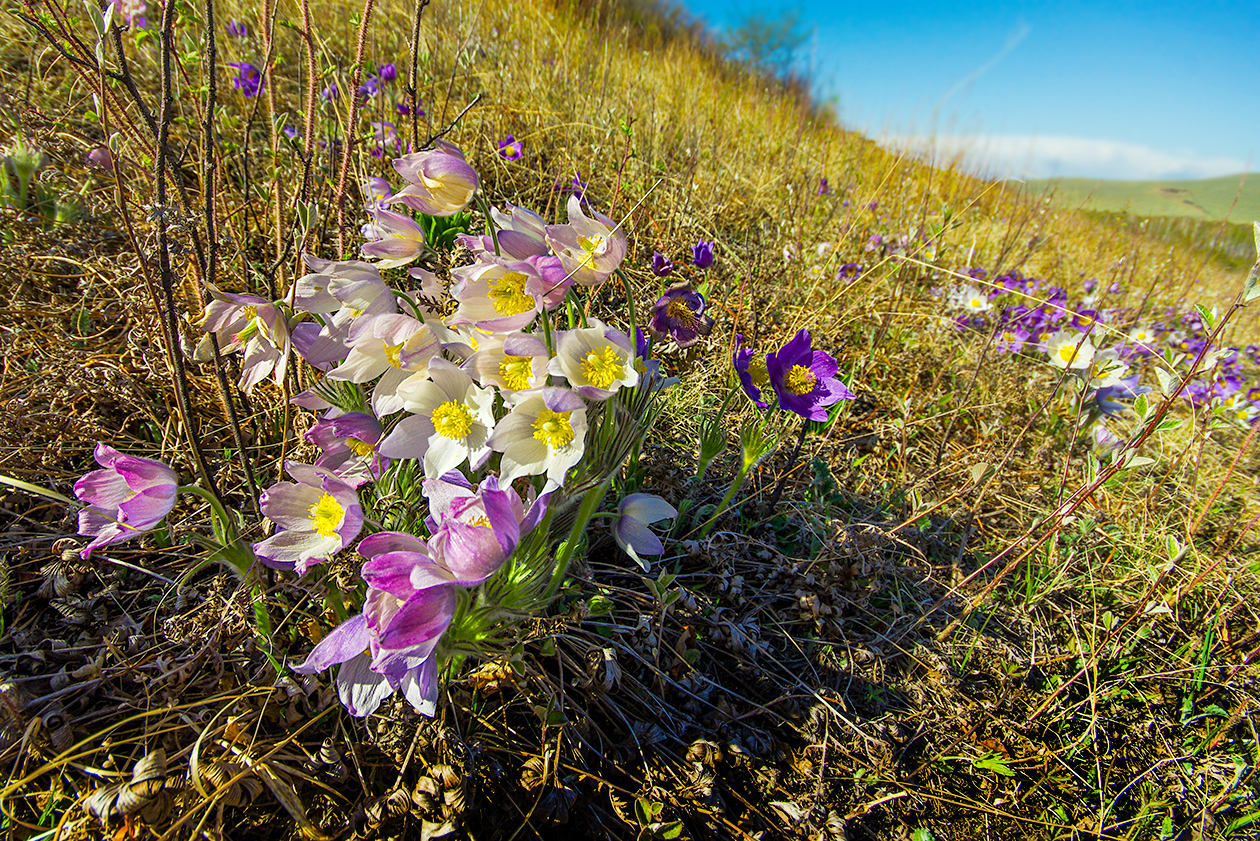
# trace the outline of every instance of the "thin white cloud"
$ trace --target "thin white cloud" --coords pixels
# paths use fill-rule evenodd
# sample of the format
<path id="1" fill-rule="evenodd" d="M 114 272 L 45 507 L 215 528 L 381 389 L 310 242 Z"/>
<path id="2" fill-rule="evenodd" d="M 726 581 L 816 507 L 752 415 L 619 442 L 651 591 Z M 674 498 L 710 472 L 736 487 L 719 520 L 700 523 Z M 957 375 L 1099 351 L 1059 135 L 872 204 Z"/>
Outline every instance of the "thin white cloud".
<path id="1" fill-rule="evenodd" d="M 1169 153 L 1137 144 L 1077 137 L 1001 135 L 978 135 L 974 136 L 889 136 L 884 138 L 885 143 L 937 162 L 961 159 L 964 168 L 983 176 L 1025 178 L 1074 177 L 1125 180 L 1151 180 L 1207 178 L 1249 171 L 1252 167 L 1247 161 L 1221 157 L 1213 158 Z"/>

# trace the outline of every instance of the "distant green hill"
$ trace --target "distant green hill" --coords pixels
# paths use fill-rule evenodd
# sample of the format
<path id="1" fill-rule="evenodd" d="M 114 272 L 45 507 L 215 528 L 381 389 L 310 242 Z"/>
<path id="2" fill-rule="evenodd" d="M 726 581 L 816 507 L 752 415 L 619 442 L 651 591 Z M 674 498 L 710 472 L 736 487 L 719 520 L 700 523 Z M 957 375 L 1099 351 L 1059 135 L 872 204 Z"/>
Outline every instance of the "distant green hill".
<path id="1" fill-rule="evenodd" d="M 1028 181 L 1029 189 L 1036 191 L 1053 190 L 1057 201 L 1062 205 L 1090 210 L 1117 212 L 1126 211 L 1136 216 L 1149 217 L 1188 217 L 1208 221 L 1228 220 L 1239 223 L 1260 219 L 1260 174 L 1240 174 L 1200 180 L 1122 181 L 1074 178 L 1059 178 Z"/>

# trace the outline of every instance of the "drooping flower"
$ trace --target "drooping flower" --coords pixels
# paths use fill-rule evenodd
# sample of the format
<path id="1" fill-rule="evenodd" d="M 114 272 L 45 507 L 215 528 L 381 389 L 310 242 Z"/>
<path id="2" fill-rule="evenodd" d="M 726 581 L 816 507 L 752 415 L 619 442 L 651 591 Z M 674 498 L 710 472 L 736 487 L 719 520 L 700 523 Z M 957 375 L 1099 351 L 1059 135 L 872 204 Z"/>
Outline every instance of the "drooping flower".
<path id="1" fill-rule="evenodd" d="M 380 452 L 388 457 L 422 459 L 425 477 L 436 478 L 458 467 L 467 459 L 473 471 L 479 469 L 490 455 L 490 449 L 486 442 L 494 423 L 493 409 L 494 392 L 475 385 L 469 375 L 441 357 L 435 357 L 429 362 L 426 379 L 414 375 L 397 387 L 397 396 L 411 415 L 402 419 L 379 446 Z"/>
<path id="2" fill-rule="evenodd" d="M 556 354 L 549 365 L 549 371 L 552 375 L 564 377 L 572 389 L 582 396 L 592 400 L 607 400 L 618 388 L 635 386 L 639 379 L 634 348 L 627 334 L 607 327 L 596 319 L 590 319 L 590 327 L 561 332 L 556 343 Z"/>
<path id="3" fill-rule="evenodd" d="M 736 334 L 736 343 L 732 363 L 744 393 L 760 408 L 768 408 L 769 404 L 761 398 L 762 390 L 770 385 L 765 355 L 756 353 L 750 348 L 742 347 L 743 338 L 742 334 Z"/>
<path id="4" fill-rule="evenodd" d="M 811 338 L 808 330 L 802 329 L 797 335 L 780 349 L 767 355 L 766 362 L 769 379 L 779 399 L 780 407 L 813 421 L 826 421 L 828 414 L 825 408 L 844 399 L 854 399 L 855 395 L 835 376 L 838 368 L 836 360 L 827 353 L 811 350 Z"/>
<path id="5" fill-rule="evenodd" d="M 324 315 L 323 324 L 313 321 L 305 321 L 292 328 L 292 345 L 308 363 L 320 370 L 327 370 L 344 359 L 349 352 L 349 335 L 353 322 L 360 317 L 396 313 L 397 305 L 393 292 L 384 282 L 375 266 L 361 261 L 332 261 L 303 253 L 303 260 L 311 272 L 299 278 L 290 294 L 294 307 L 301 311 Z"/>
<path id="6" fill-rule="evenodd" d="M 523 158 L 523 144 L 515 139 L 514 135 L 509 134 L 502 140 L 498 142 L 499 151 L 499 155 L 503 158 L 510 161 L 515 161 Z"/>
<path id="7" fill-rule="evenodd" d="M 706 269 L 712 265 L 714 259 L 713 242 L 699 240 L 692 248 L 693 257 L 692 262 L 697 268 Z"/>
<path id="8" fill-rule="evenodd" d="M 329 470 L 356 488 L 370 479 L 379 480 L 384 469 L 388 466 L 389 460 L 381 456 L 376 448 L 382 436 L 382 429 L 376 418 L 366 413 L 356 412 L 322 418 L 303 434 L 304 439 L 320 447 L 323 453 L 316 461 L 314 466 Z"/>
<path id="9" fill-rule="evenodd" d="M 97 443 L 94 453 L 95 460 L 104 469 L 91 471 L 75 482 L 74 489 L 77 498 L 89 506 L 78 512 L 78 534 L 94 538 L 79 554 L 86 560 L 94 549 L 138 536 L 156 527 L 174 507 L 178 486 L 176 474 L 169 468 L 156 460 L 124 454 L 103 443 Z"/>
<path id="10" fill-rule="evenodd" d="M 543 257 L 549 254 L 549 247 L 546 240 L 546 223 L 538 214 L 526 208 L 517 207 L 507 203 L 504 211 L 492 206 L 490 212 L 496 228 L 500 257 L 522 261 L 532 257 Z M 494 254 L 494 239 L 489 235 L 477 235 L 461 234 L 456 239 L 475 254 L 479 252 Z"/>
<path id="11" fill-rule="evenodd" d="M 654 275 L 661 278 L 667 277 L 673 273 L 675 267 L 671 260 L 658 251 L 654 251 L 652 261 L 651 270 Z"/>
<path id="12" fill-rule="evenodd" d="M 228 36 L 239 39 L 244 39 L 248 37 L 248 32 L 246 24 L 242 21 L 230 18 L 225 26 L 225 31 Z"/>
<path id="13" fill-rule="evenodd" d="M 213 287 L 209 287 L 212 299 L 198 325 L 207 335 L 197 346 L 195 357 L 202 362 L 213 358 L 210 337 L 211 333 L 218 338 L 221 353 L 243 350 L 244 356 L 239 385 L 247 394 L 270 373 L 278 384 L 283 381 L 291 344 L 287 321 L 279 308 L 259 296 L 224 293 Z"/>
<path id="14" fill-rule="evenodd" d="M 613 536 L 619 546 L 647 572 L 648 564 L 640 555 L 663 555 L 664 547 L 661 541 L 646 525 L 676 517 L 678 512 L 674 507 L 658 496 L 644 493 L 635 493 L 624 496 L 618 506 L 618 519 L 613 528 Z"/>
<path id="15" fill-rule="evenodd" d="M 403 203 L 415 210 L 433 216 L 446 217 L 462 211 L 468 206 L 480 185 L 478 174 L 467 163 L 462 152 L 454 145 L 438 140 L 435 149 L 413 153 L 394 159 L 393 166 L 409 183 L 392 196 L 391 203 Z"/>
<path id="16" fill-rule="evenodd" d="M 590 218 L 583 212 L 581 203 L 576 196 L 570 196 L 567 207 L 569 223 L 565 225 L 553 225 L 546 228 L 547 240 L 565 268 L 578 285 L 594 285 L 602 282 L 620 266 L 626 255 L 626 234 L 610 217 L 593 211 Z"/>
<path id="17" fill-rule="evenodd" d="M 253 546 L 254 552 L 266 565 L 277 569 L 294 570 L 300 575 L 316 563 L 328 560 L 351 543 L 357 536 L 363 525 L 363 516 L 354 486 L 327 469 L 288 461 L 285 469 L 296 482 L 281 482 L 267 489 L 261 496 L 262 513 L 278 527 L 276 533 Z"/>
<path id="18" fill-rule="evenodd" d="M 377 260 L 379 268 L 397 268 L 413 262 L 424 252 L 425 234 L 420 225 L 404 214 L 377 206 L 367 210 L 373 221 L 363 225 L 362 232 L 367 241 L 359 249 L 363 257 Z"/>
<path id="19" fill-rule="evenodd" d="M 512 409 L 498 422 L 488 442 L 491 447 L 502 454 L 499 481 L 501 486 L 506 486 L 519 476 L 546 474 L 550 487 L 562 487 L 566 473 L 582 458 L 587 428 L 585 402 L 575 393 L 565 388 L 546 387 L 530 391 L 518 392 L 506 398 Z"/>
<path id="20" fill-rule="evenodd" d="M 244 97 L 249 98 L 257 96 L 265 86 L 265 80 L 259 68 L 248 62 L 230 62 L 229 66 L 236 68 L 237 72 L 232 81 L 233 88 L 240 91 Z"/>
<path id="21" fill-rule="evenodd" d="M 671 336 L 680 348 L 686 348 L 696 343 L 700 337 L 710 335 L 715 320 L 705 314 L 706 302 L 701 294 L 686 285 L 670 288 L 654 305 L 650 325 L 653 332 L 659 337 Z"/>

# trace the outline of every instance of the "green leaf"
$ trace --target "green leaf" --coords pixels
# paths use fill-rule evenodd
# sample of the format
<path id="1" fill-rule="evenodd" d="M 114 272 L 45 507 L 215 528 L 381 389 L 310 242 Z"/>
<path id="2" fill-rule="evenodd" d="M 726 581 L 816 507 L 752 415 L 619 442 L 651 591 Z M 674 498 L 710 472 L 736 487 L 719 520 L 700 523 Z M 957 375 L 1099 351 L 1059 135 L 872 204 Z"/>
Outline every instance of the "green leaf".
<path id="1" fill-rule="evenodd" d="M 996 755 L 989 755 L 973 760 L 973 766 L 978 769 L 990 771 L 1004 776 L 1011 777 L 1015 776 L 1015 772 Z"/>
<path id="2" fill-rule="evenodd" d="M 911 841 L 937 841 L 935 835 L 927 827 L 921 827 L 912 831 L 910 835 Z"/>
<path id="3" fill-rule="evenodd" d="M 1212 313 L 1209 309 L 1200 304 L 1195 304 L 1195 308 L 1198 312 L 1206 325 L 1210 329 L 1215 326 L 1216 319 L 1216 315 Z"/>
<path id="4" fill-rule="evenodd" d="M 1149 412 L 1149 403 L 1146 394 L 1141 394 L 1135 401 L 1133 407 L 1138 416 L 1144 420 L 1145 420 Z"/>
<path id="5" fill-rule="evenodd" d="M 1174 373 L 1160 367 L 1155 367 L 1155 373 L 1160 387 L 1161 393 L 1165 396 L 1170 396 L 1176 388 L 1177 382 L 1177 378 Z"/>
<path id="6" fill-rule="evenodd" d="M 1245 282 L 1243 293 L 1243 302 L 1248 303 L 1260 296 L 1260 262 L 1257 262 L 1251 269 Z"/>

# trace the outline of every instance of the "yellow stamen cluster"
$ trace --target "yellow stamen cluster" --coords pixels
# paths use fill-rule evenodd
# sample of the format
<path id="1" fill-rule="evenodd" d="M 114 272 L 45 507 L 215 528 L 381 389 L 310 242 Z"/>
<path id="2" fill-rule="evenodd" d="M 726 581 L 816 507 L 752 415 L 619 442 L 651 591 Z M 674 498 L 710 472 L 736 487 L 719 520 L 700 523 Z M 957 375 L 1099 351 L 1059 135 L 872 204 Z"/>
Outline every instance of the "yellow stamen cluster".
<path id="1" fill-rule="evenodd" d="M 535 306 L 535 299 L 527 294 L 524 288 L 528 277 L 524 273 L 513 271 L 506 271 L 500 277 L 490 280 L 488 284 L 488 296 L 495 310 L 501 315 L 507 316 L 516 315 L 529 310 Z"/>
<path id="2" fill-rule="evenodd" d="M 330 494 L 324 493 L 318 501 L 310 506 L 308 513 L 312 528 L 324 538 L 333 538 L 338 536 L 337 530 L 343 522 L 345 511 L 339 502 Z"/>
<path id="3" fill-rule="evenodd" d="M 624 358 L 617 348 L 611 345 L 605 345 L 587 352 L 581 363 L 581 372 L 591 386 L 602 389 L 608 389 L 611 384 L 622 376 L 624 372 Z"/>
<path id="4" fill-rule="evenodd" d="M 666 306 L 666 316 L 679 325 L 693 330 L 697 323 L 697 316 L 683 297 L 673 297 Z"/>
<path id="5" fill-rule="evenodd" d="M 473 423 L 473 417 L 467 406 L 458 401 L 448 400 L 439 405 L 433 412 L 431 418 L 432 423 L 437 433 L 442 436 L 454 440 L 462 440 L 467 437 Z"/>
<path id="6" fill-rule="evenodd" d="M 373 445 L 353 437 L 349 437 L 346 442 L 349 449 L 358 457 L 366 457 L 372 453 L 373 449 Z"/>
<path id="7" fill-rule="evenodd" d="M 482 515 L 470 519 L 464 522 L 465 525 L 492 528 L 492 525 L 488 517 Z"/>
<path id="8" fill-rule="evenodd" d="M 1080 355 L 1080 351 L 1077 345 L 1070 344 L 1066 344 L 1059 347 L 1057 352 L 1060 359 L 1066 364 L 1070 364 L 1074 359 Z"/>
<path id="9" fill-rule="evenodd" d="M 500 363 L 499 372 L 505 386 L 509 389 L 516 391 L 524 390 L 530 388 L 530 380 L 532 373 L 532 358 L 527 356 L 516 356 L 505 354 Z"/>
<path id="10" fill-rule="evenodd" d="M 401 354 L 404 343 L 400 343 L 396 345 L 384 345 L 384 350 L 387 361 L 393 367 L 397 369 L 401 369 Z"/>
<path id="11" fill-rule="evenodd" d="M 785 378 L 785 386 L 792 393 L 796 395 L 804 395 L 812 392 L 817 383 L 817 377 L 811 369 L 798 364 L 790 368 Z"/>
<path id="12" fill-rule="evenodd" d="M 579 237 L 579 246 L 589 254 L 594 254 L 602 247 L 607 240 L 605 236 L 597 234 L 590 237 Z"/>
<path id="13" fill-rule="evenodd" d="M 570 419 L 572 412 L 557 412 L 544 408 L 539 414 L 534 423 L 534 438 L 544 443 L 554 451 L 568 446 L 573 442 L 575 435 Z"/>

